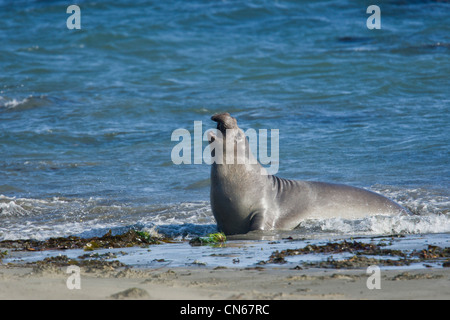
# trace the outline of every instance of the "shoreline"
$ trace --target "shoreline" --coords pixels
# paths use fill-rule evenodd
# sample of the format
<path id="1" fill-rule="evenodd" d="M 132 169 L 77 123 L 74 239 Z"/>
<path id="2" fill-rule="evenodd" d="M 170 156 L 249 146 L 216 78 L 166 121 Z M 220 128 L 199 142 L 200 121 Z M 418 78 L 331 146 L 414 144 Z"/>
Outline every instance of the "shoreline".
<path id="1" fill-rule="evenodd" d="M 64 267 L 35 269 L 28 267 L 14 267 L 0 266 L 0 299 L 36 299 L 40 300 L 67 299 L 139 299 L 172 300 L 282 300 L 329 299 L 450 299 L 450 268 L 438 268 L 414 270 L 382 270 L 380 276 L 380 289 L 369 289 L 367 284 L 370 276 L 365 269 L 349 270 L 328 270 L 320 269 L 298 270 L 282 268 L 207 268 L 203 267 L 143 269 L 139 268 L 122 268 L 114 269 L 107 267 L 96 271 L 80 269 L 79 288 L 69 289 L 74 273 L 67 273 Z"/>
<path id="2" fill-rule="evenodd" d="M 328 299 L 450 299 L 449 234 L 345 238 L 329 240 L 323 239 L 281 239 L 276 241 L 230 240 L 218 245 L 192 245 L 187 242 L 175 242 L 170 239 L 154 239 L 143 233 L 133 231 L 121 235 L 113 236 L 109 233 L 100 238 L 82 239 L 74 237 L 51 239 L 45 242 L 19 241 L 0 242 L 0 299 L 116 299 L 191 300 L 275 300 Z M 374 265 L 379 269 L 374 271 L 367 268 Z"/>

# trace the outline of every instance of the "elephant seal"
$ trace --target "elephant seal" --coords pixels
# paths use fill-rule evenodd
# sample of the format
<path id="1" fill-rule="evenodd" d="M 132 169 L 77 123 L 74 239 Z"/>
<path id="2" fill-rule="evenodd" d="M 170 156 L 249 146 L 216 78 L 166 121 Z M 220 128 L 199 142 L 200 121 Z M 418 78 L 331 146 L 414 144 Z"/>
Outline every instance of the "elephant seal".
<path id="1" fill-rule="evenodd" d="M 216 134 L 209 132 L 208 136 L 212 158 L 216 156 L 217 151 L 222 151 L 224 156 L 229 150 L 234 157 L 232 162 L 226 161 L 214 161 L 211 166 L 211 182 L 210 199 L 213 214 L 217 222 L 218 229 L 228 235 L 235 234 L 243 234 L 255 230 L 291 230 L 298 226 L 301 221 L 308 218 L 326 218 L 339 217 L 352 219 L 369 215 L 407 213 L 406 209 L 382 195 L 363 189 L 345 185 L 328 183 L 290 180 L 267 174 L 265 170 L 253 156 L 247 139 L 243 131 L 238 127 L 236 119 L 231 117 L 229 113 L 214 114 L 211 119 L 217 123 L 217 130 Z M 249 160 L 255 160 L 246 162 L 238 157 L 245 157 Z M 215 148 L 211 147 L 214 141 Z"/>

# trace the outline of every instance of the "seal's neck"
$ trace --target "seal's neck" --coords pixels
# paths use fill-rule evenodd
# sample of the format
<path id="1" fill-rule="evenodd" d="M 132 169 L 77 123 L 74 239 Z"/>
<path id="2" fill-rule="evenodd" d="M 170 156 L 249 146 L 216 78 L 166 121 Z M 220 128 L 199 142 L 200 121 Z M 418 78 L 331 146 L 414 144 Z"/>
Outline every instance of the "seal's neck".
<path id="1" fill-rule="evenodd" d="M 268 176 L 266 169 L 262 166 L 252 152 L 249 145 L 247 138 L 240 129 L 232 129 L 237 131 L 232 134 L 228 133 L 224 140 L 223 147 L 219 149 L 223 154 L 219 154 L 215 153 L 215 163 L 213 163 L 213 169 L 224 172 L 233 172 L 233 174 L 247 175 L 251 174 L 256 175 Z"/>

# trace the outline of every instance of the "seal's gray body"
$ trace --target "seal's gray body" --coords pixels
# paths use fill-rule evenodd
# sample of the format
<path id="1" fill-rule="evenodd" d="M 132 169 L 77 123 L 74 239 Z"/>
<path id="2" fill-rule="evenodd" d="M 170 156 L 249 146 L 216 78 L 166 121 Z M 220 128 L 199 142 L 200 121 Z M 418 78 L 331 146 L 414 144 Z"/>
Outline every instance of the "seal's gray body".
<path id="1" fill-rule="evenodd" d="M 219 229 L 226 234 L 243 234 L 253 230 L 270 230 L 279 229 L 288 230 L 296 228 L 302 220 L 309 218 L 326 218 L 339 217 L 352 219 L 369 215 L 402 213 L 407 211 L 391 200 L 379 194 L 359 188 L 338 184 L 291 180 L 283 179 L 272 175 L 268 175 L 264 168 L 256 161 L 252 164 L 235 161 L 230 164 L 221 164 L 213 163 L 211 169 L 211 207 Z M 212 116 L 213 120 L 218 122 L 218 128 L 224 135 L 232 135 L 233 139 L 223 139 L 223 149 L 230 148 L 229 141 L 233 141 L 233 148 L 239 156 L 238 148 L 244 148 L 248 156 L 253 159 L 247 140 L 241 129 L 237 125 L 236 120 L 227 113 Z M 219 138 L 211 134 L 210 142 Z"/>

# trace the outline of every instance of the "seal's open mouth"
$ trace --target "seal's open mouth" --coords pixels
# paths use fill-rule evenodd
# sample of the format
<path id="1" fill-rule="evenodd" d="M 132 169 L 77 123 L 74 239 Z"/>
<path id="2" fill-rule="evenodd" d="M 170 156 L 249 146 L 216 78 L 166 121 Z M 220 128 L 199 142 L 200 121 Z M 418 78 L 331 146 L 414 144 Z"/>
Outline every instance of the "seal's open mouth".
<path id="1" fill-rule="evenodd" d="M 226 132 L 226 128 L 224 123 L 222 122 L 218 122 L 217 125 L 217 129 L 221 131 L 224 135 Z"/>
<path id="2" fill-rule="evenodd" d="M 216 140 L 217 138 L 217 136 L 211 131 L 209 131 L 207 135 L 208 141 L 210 144 Z"/>

